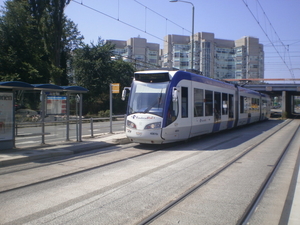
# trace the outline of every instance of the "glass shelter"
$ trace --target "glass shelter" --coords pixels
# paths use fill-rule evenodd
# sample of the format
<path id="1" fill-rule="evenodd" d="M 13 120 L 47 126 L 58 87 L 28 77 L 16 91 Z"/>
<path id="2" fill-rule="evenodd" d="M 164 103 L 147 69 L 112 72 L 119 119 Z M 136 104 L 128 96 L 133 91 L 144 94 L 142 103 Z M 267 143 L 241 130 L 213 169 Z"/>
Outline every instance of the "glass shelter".
<path id="1" fill-rule="evenodd" d="M 41 144 L 45 144 L 45 136 L 50 134 L 45 129 L 45 125 L 50 123 L 54 124 L 60 120 L 64 123 L 64 134 L 65 140 L 69 140 L 70 113 L 72 108 L 71 105 L 76 105 L 76 110 L 73 110 L 76 115 L 76 140 L 81 142 L 82 116 L 82 94 L 88 92 L 88 90 L 79 86 L 59 86 L 51 84 L 33 84 L 17 81 L 9 81 L 5 82 L 0 82 L 0 150 L 16 148 L 16 138 L 21 136 L 25 137 L 34 136 L 40 137 Z M 23 134 L 18 134 L 18 126 L 21 122 L 23 126 L 28 126 L 27 130 L 30 131 L 29 127 L 35 126 L 37 129 L 32 133 L 28 132 Z"/>

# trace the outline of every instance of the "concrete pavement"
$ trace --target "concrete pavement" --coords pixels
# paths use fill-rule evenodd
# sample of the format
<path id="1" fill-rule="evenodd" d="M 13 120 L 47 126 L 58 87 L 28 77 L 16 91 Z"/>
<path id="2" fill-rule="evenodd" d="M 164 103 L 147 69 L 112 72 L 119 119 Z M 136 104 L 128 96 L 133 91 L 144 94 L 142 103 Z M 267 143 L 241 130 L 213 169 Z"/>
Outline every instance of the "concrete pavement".
<path id="1" fill-rule="evenodd" d="M 22 163 L 30 162 L 34 160 L 58 156 L 69 155 L 94 149 L 107 147 L 120 144 L 124 144 L 129 142 L 124 132 L 119 133 L 107 134 L 92 138 L 83 138 L 83 142 L 77 142 L 73 141 L 56 143 L 37 146 L 7 150 L 0 151 L 0 167 L 8 166 L 17 164 Z"/>

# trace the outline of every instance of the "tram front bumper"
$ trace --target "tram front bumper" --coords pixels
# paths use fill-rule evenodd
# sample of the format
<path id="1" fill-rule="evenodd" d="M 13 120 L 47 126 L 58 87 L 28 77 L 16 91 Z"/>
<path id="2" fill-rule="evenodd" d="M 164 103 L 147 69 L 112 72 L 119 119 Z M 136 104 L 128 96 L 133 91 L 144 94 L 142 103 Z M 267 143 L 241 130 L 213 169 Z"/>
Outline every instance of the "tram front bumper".
<path id="1" fill-rule="evenodd" d="M 161 129 L 142 130 L 138 130 L 134 129 L 126 128 L 126 135 L 128 139 L 132 142 L 150 144 L 162 144 L 164 141 L 165 140 L 161 138 Z"/>

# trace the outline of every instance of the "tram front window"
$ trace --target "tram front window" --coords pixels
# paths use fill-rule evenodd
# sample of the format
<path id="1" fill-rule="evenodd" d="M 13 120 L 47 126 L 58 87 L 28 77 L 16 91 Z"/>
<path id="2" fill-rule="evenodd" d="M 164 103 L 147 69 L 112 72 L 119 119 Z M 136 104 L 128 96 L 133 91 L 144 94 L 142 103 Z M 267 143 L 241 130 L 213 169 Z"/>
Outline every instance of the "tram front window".
<path id="1" fill-rule="evenodd" d="M 160 116 L 162 116 L 163 110 L 163 106 L 165 101 L 166 91 L 168 83 L 169 82 L 159 83 L 150 83 L 134 82 L 133 86 L 131 89 L 131 96 L 129 104 L 129 114 L 140 113 L 147 113 L 154 114 Z"/>

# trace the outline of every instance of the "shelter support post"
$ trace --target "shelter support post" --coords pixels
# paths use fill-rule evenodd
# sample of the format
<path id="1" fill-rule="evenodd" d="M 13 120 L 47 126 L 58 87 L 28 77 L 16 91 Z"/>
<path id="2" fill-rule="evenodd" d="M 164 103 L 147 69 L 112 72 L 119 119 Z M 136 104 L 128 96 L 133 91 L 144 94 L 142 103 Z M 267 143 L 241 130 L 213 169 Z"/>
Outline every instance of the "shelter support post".
<path id="1" fill-rule="evenodd" d="M 70 112 L 70 95 L 71 94 L 67 93 L 66 108 L 66 141 L 69 141 L 70 140 L 69 136 L 70 136 L 69 132 L 69 128 L 70 126 L 69 122 L 70 116 L 69 118 Z"/>
<path id="2" fill-rule="evenodd" d="M 281 105 L 282 113 L 282 118 L 286 113 L 286 91 L 282 91 L 282 101 Z"/>
<path id="3" fill-rule="evenodd" d="M 13 91 L 13 111 L 12 109 L 13 115 L 13 119 L 12 123 L 13 121 L 12 127 L 15 128 L 15 131 L 12 132 L 13 134 L 12 133 L 13 137 L 13 142 L 12 144 L 13 148 L 16 148 L 16 143 L 15 145 L 16 141 L 15 139 L 17 132 L 16 119 L 15 114 L 16 114 L 15 110 L 16 100 L 16 92 L 18 91 L 14 90 Z"/>
<path id="4" fill-rule="evenodd" d="M 44 136 L 45 132 L 45 113 L 46 115 L 45 111 L 46 107 L 45 102 L 46 100 L 45 95 L 45 91 L 42 90 L 41 93 L 41 102 L 42 100 L 41 109 L 41 119 L 42 123 L 41 125 L 42 133 L 42 137 L 41 144 L 45 144 L 45 134 Z"/>
<path id="5" fill-rule="evenodd" d="M 79 109 L 79 142 L 83 141 L 82 140 L 82 96 L 83 98 L 82 93 L 80 93 Z"/>

